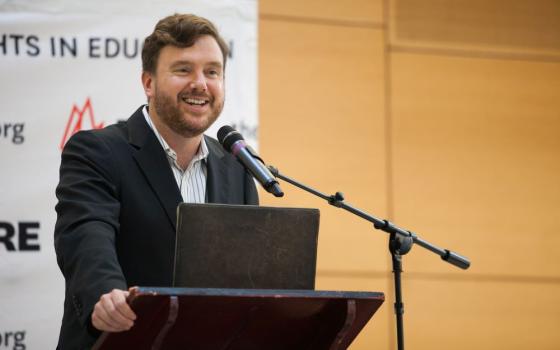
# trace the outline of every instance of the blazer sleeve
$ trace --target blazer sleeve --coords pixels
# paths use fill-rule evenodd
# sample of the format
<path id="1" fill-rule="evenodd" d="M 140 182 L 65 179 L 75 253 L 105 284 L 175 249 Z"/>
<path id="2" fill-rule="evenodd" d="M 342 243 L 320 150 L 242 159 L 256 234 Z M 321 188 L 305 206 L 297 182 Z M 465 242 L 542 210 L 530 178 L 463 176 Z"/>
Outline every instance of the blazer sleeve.
<path id="1" fill-rule="evenodd" d="M 67 298 L 71 297 L 78 318 L 83 326 L 87 328 L 91 327 L 90 318 L 94 306 L 101 295 L 115 289 L 127 289 L 127 284 L 118 261 L 115 245 L 115 238 L 119 231 L 119 220 L 120 205 L 118 197 L 119 179 L 110 147 L 95 132 L 86 131 L 75 134 L 67 143 L 62 153 L 60 172 L 60 181 L 55 193 L 59 201 L 56 206 L 57 218 L 54 235 L 55 250 L 58 264 L 66 280 Z"/>

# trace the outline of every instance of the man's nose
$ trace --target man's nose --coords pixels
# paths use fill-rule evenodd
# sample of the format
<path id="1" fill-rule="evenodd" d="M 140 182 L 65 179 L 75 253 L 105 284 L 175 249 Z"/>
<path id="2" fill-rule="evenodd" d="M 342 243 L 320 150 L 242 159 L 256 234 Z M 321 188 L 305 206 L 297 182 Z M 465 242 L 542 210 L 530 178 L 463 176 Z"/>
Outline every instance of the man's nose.
<path id="1" fill-rule="evenodd" d="M 197 92 L 206 92 L 207 90 L 206 78 L 202 72 L 195 72 L 197 73 L 193 74 L 193 78 L 189 84 L 189 88 Z"/>

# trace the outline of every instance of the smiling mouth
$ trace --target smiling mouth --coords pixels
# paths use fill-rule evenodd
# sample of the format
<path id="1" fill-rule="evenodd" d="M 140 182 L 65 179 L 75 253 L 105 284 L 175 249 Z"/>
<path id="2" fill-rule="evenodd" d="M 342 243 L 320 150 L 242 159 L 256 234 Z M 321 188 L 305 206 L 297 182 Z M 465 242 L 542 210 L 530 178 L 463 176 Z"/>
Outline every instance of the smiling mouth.
<path id="1" fill-rule="evenodd" d="M 209 100 L 200 98 L 187 97 L 183 97 L 185 98 L 182 98 L 182 101 L 190 105 L 195 106 L 203 106 L 209 103 Z"/>

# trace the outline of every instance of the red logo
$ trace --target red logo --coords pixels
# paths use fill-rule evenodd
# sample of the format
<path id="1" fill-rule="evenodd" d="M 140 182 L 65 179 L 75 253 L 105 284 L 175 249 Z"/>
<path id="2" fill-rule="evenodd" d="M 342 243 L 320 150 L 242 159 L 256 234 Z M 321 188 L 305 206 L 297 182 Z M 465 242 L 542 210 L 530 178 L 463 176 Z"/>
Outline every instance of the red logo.
<path id="1" fill-rule="evenodd" d="M 63 137 L 60 144 L 60 149 L 62 150 L 65 144 L 71 136 L 79 131 L 84 130 L 83 124 L 84 116 L 87 114 L 89 122 L 89 129 L 98 129 L 103 128 L 104 124 L 103 122 L 97 123 L 96 124 L 94 114 L 90 99 L 88 96 L 85 103 L 81 109 L 74 104 L 71 111 L 65 130 Z"/>

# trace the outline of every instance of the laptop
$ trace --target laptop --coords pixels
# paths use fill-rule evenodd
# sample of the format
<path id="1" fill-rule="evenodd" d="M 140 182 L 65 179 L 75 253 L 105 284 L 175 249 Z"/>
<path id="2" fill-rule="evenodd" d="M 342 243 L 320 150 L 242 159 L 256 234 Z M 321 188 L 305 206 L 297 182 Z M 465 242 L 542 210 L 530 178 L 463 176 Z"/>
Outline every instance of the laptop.
<path id="1" fill-rule="evenodd" d="M 319 209 L 287 208 L 241 205 L 181 203 L 177 209 L 177 224 L 173 287 L 205 288 L 281 289 L 302 289 L 313 290 L 315 285 L 317 246 L 319 223 Z"/>

